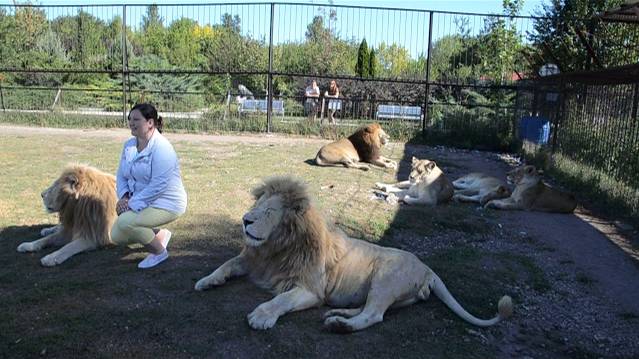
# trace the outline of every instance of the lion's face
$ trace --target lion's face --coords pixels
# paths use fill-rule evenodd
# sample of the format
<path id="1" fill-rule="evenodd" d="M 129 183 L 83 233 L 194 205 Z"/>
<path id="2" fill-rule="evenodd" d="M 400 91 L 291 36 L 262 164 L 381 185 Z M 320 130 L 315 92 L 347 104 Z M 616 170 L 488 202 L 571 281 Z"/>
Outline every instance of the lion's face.
<path id="1" fill-rule="evenodd" d="M 411 171 L 409 175 L 409 181 L 413 184 L 419 183 L 430 176 L 433 172 L 436 167 L 436 163 L 427 159 L 420 160 L 413 156 L 412 161 L 412 167 Z"/>
<path id="2" fill-rule="evenodd" d="M 47 188 L 41 194 L 45 208 L 50 213 L 58 212 L 63 209 L 65 204 L 69 199 L 77 197 L 77 187 L 78 181 L 76 177 L 64 173 L 62 176 L 55 181 Z"/>
<path id="3" fill-rule="evenodd" d="M 386 132 L 380 127 L 378 131 L 378 134 L 379 140 L 382 145 L 386 145 L 390 140 L 390 136 L 386 134 Z"/>
<path id="4" fill-rule="evenodd" d="M 507 179 L 508 183 L 516 185 L 519 184 L 528 179 L 536 180 L 540 174 L 534 166 L 530 165 L 525 165 L 527 166 L 522 166 L 512 170 L 507 173 Z"/>
<path id="5" fill-rule="evenodd" d="M 270 195 L 264 194 L 258 199 L 253 208 L 243 216 L 243 229 L 247 245 L 256 247 L 265 243 L 281 222 L 284 211 L 284 205 L 280 195 Z"/>

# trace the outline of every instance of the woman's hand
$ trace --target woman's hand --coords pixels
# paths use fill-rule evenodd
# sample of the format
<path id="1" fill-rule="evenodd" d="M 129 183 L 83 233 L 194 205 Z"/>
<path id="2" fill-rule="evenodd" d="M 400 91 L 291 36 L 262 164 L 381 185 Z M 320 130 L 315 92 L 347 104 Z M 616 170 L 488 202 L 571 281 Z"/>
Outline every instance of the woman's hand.
<path id="1" fill-rule="evenodd" d="M 116 211 L 117 215 L 119 215 L 129 210 L 130 209 L 128 205 L 129 196 L 127 195 L 126 195 L 118 201 L 116 205 Z"/>

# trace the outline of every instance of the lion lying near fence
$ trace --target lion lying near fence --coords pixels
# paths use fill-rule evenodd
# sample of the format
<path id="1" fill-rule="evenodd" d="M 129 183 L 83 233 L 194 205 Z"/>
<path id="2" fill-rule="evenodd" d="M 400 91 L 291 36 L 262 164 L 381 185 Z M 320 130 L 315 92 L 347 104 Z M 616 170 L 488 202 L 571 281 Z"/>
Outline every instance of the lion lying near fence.
<path id="1" fill-rule="evenodd" d="M 396 183 L 395 184 L 375 183 L 376 188 L 380 189 L 388 194 L 394 195 L 401 201 L 407 204 L 416 204 L 435 205 L 447 202 L 453 197 L 453 187 L 451 183 L 435 162 L 426 159 L 420 160 L 412 156 L 412 165 L 409 180 Z"/>
<path id="2" fill-rule="evenodd" d="M 452 182 L 452 184 L 455 189 L 455 193 L 453 196 L 453 200 L 464 202 L 474 202 L 479 203 L 482 205 L 493 199 L 498 199 L 510 197 L 511 192 L 504 181 L 501 180 L 483 173 L 474 172 L 464 176 Z"/>
<path id="3" fill-rule="evenodd" d="M 43 203 L 49 213 L 59 213 L 60 225 L 50 228 L 43 229 L 41 233 L 44 237 L 36 241 L 22 243 L 16 248 L 20 252 L 34 252 L 49 246 L 65 245 L 63 247 L 41 259 L 41 264 L 45 266 L 54 266 L 62 263 L 73 255 L 108 245 L 110 241 L 110 230 L 116 218 L 116 207 L 117 197 L 115 189 L 115 177 L 94 168 L 82 165 L 68 165 L 48 189 L 42 192 Z"/>
<path id="4" fill-rule="evenodd" d="M 357 162 L 367 162 L 385 168 L 397 168 L 397 163 L 394 161 L 381 156 L 381 148 L 391 139 L 379 125 L 375 123 L 363 127 L 347 138 L 330 143 L 322 147 L 317 154 L 315 158 L 315 164 L 322 166 L 331 166 L 341 164 L 348 168 L 355 168 L 365 170 L 369 170 L 369 166 Z"/>
<path id="5" fill-rule="evenodd" d="M 243 227 L 246 243 L 242 252 L 196 283 L 195 289 L 200 290 L 224 284 L 229 278 L 248 274 L 255 283 L 276 293 L 275 298 L 260 305 L 248 315 L 249 325 L 255 329 L 267 329 L 274 326 L 279 317 L 287 313 L 327 304 L 335 308 L 325 313 L 324 326 L 331 331 L 342 332 L 351 332 L 363 329 L 383 320 L 384 313 L 388 308 L 405 306 L 428 298 L 431 291 L 459 316 L 470 323 L 480 326 L 494 325 L 512 314 L 512 300 L 505 295 L 499 302 L 497 316 L 488 320 L 479 319 L 471 315 L 455 300 L 439 277 L 413 254 L 393 248 L 386 248 L 364 241 L 350 238 L 341 232 L 328 227 L 323 217 L 312 205 L 305 186 L 300 182 L 283 176 L 269 179 L 253 191 L 256 201 L 254 207 L 243 216 Z"/>
<path id="6" fill-rule="evenodd" d="M 521 210 L 538 211 L 562 213 L 572 213 L 576 207 L 577 203 L 575 197 L 571 194 L 565 193 L 550 187 L 543 182 L 541 175 L 533 165 L 527 165 L 515 169 L 509 172 L 507 176 L 509 182 L 516 185 L 510 197 L 499 200 L 491 200 L 485 204 L 485 208 L 490 208 L 508 210 Z"/>

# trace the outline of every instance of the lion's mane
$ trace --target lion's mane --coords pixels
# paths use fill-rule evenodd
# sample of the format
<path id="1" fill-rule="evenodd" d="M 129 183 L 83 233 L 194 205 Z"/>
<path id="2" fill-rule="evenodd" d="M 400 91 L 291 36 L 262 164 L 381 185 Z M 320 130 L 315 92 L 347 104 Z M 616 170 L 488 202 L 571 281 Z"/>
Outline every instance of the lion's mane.
<path id="1" fill-rule="evenodd" d="M 252 194 L 256 197 L 278 195 L 282 197 L 284 212 L 281 221 L 266 243 L 258 247 L 245 247 L 244 251 L 249 262 L 251 278 L 258 284 L 263 287 L 272 289 L 276 293 L 281 293 L 297 286 L 303 286 L 323 299 L 326 286 L 327 274 L 343 253 L 343 249 L 331 237 L 335 235 L 341 235 L 329 227 L 319 211 L 315 209 L 308 195 L 306 186 L 302 182 L 286 177 L 273 177 L 266 180 L 264 184 L 254 189 Z"/>
<path id="2" fill-rule="evenodd" d="M 65 231 L 73 238 L 83 238 L 93 242 L 100 246 L 104 246 L 110 243 L 110 231 L 116 217 L 116 209 L 117 197 L 115 187 L 115 177 L 92 167 L 76 164 L 66 166 L 59 178 L 56 197 L 60 206 L 59 217 Z"/>
<path id="3" fill-rule="evenodd" d="M 381 126 L 377 123 L 373 123 L 360 128 L 348 138 L 355 148 L 361 161 L 367 162 L 376 159 L 380 157 L 382 145 L 379 138 L 379 131 L 381 130 Z"/>

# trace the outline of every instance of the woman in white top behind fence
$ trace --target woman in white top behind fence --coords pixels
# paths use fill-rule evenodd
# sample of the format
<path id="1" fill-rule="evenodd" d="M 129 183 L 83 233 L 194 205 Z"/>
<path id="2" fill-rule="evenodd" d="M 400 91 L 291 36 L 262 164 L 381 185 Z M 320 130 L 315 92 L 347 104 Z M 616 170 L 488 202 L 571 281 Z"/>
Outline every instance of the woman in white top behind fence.
<path id="1" fill-rule="evenodd" d="M 173 147 L 162 134 L 162 118 L 157 114 L 157 110 L 150 104 L 137 104 L 131 110 L 128 117 L 128 123 L 133 137 L 125 142 L 116 178 L 117 193 L 119 200 L 117 204 L 118 217 L 112 229 L 111 235 L 113 243 L 125 245 L 136 243 L 143 244 L 150 254 L 138 264 L 138 268 L 151 268 L 168 258 L 167 246 L 171 237 L 171 232 L 159 227 L 175 220 L 186 211 L 187 196 L 182 183 L 178 158 Z"/>

